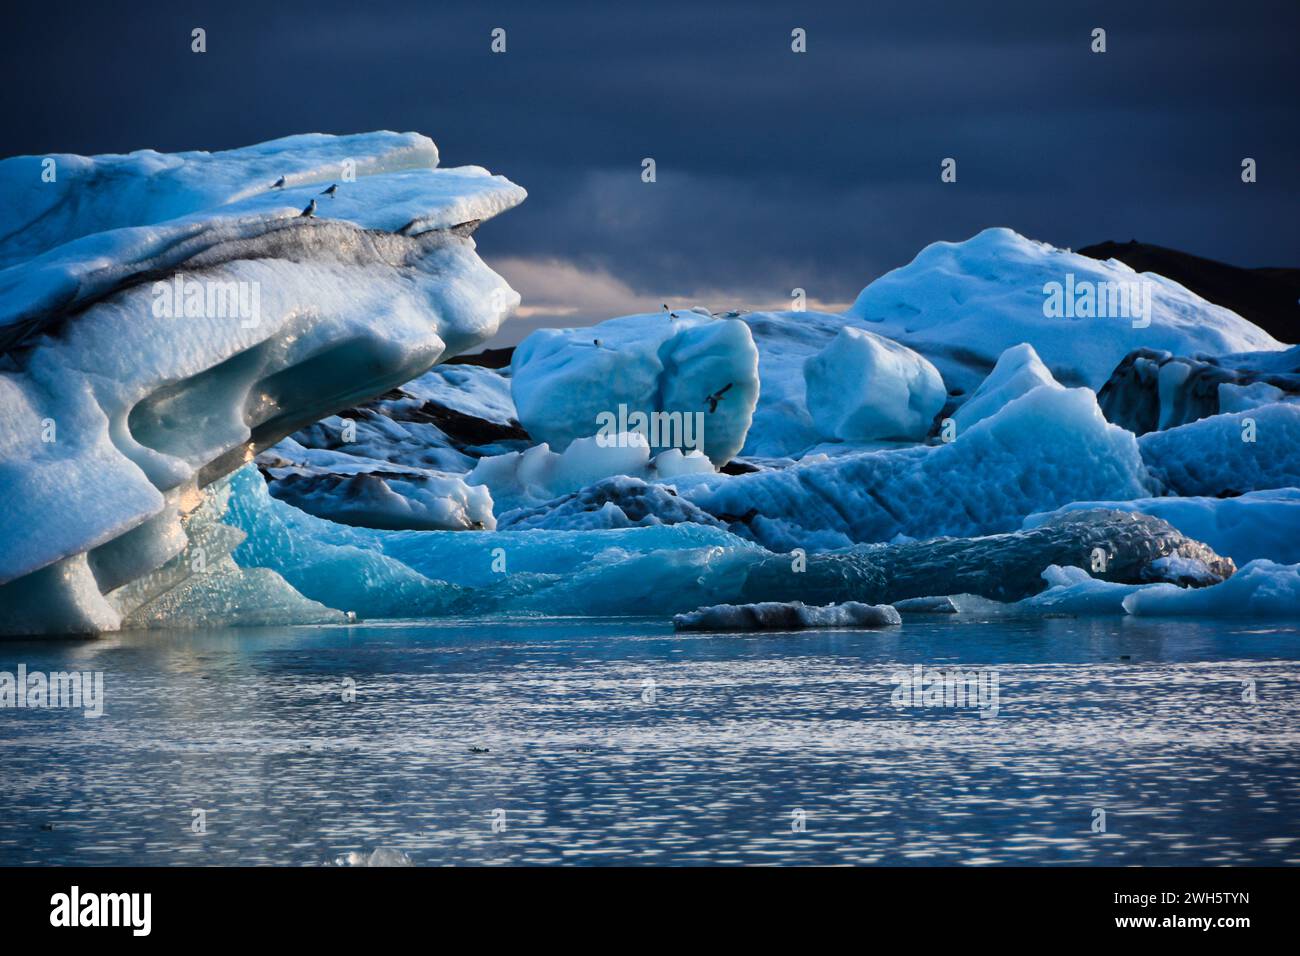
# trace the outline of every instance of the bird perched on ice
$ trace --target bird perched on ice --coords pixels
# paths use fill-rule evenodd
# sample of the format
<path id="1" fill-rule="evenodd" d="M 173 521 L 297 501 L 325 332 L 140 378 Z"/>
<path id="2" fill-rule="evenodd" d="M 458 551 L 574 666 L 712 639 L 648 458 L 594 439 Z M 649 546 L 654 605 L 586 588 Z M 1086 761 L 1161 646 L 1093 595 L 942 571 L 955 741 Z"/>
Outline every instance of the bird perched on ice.
<path id="1" fill-rule="evenodd" d="M 317 207 L 317 203 L 315 199 L 312 199 L 304 210 L 300 213 L 300 217 L 314 217 Z"/>
<path id="2" fill-rule="evenodd" d="M 337 184 L 332 184 L 331 186 L 321 192 L 319 195 L 327 196 L 331 198 L 334 198 L 337 192 L 338 186 Z"/>
<path id="3" fill-rule="evenodd" d="M 728 390 L 732 387 L 734 383 L 729 383 L 713 394 L 706 396 L 705 401 L 709 406 L 708 410 L 711 413 L 716 412 L 718 404 Z"/>
<path id="4" fill-rule="evenodd" d="M 278 188 L 283 188 L 286 183 L 286 178 L 282 175 L 272 186 L 273 189 Z"/>
<path id="5" fill-rule="evenodd" d="M 670 310 L 666 303 L 662 305 L 662 310 L 672 319 L 678 319 L 678 314 Z"/>

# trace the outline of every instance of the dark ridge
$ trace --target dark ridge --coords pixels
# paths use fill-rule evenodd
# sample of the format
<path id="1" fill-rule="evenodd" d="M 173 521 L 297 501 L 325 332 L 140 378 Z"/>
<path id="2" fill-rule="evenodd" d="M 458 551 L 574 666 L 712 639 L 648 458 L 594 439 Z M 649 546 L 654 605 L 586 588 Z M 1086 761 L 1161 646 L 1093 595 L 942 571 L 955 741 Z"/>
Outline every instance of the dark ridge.
<path id="1" fill-rule="evenodd" d="M 395 419 L 433 424 L 440 429 L 454 442 L 462 446 L 479 446 L 514 440 L 530 440 L 528 434 L 517 422 L 503 423 L 492 422 L 472 416 L 432 401 L 427 401 L 417 408 L 400 410 L 392 415 Z"/>
<path id="2" fill-rule="evenodd" d="M 514 346 L 494 349 L 488 349 L 472 354 L 456 356 L 447 360 L 444 364 L 461 364 L 474 365 L 490 369 L 501 369 L 509 366 L 513 358 Z"/>
<path id="3" fill-rule="evenodd" d="M 1099 260 L 1117 259 L 1140 272 L 1155 272 L 1179 283 L 1209 301 L 1234 311 L 1258 325 L 1283 342 L 1296 343 L 1300 338 L 1300 268 L 1243 268 L 1159 246 L 1131 240 L 1126 243 L 1108 241 L 1076 250 L 1080 254 Z"/>

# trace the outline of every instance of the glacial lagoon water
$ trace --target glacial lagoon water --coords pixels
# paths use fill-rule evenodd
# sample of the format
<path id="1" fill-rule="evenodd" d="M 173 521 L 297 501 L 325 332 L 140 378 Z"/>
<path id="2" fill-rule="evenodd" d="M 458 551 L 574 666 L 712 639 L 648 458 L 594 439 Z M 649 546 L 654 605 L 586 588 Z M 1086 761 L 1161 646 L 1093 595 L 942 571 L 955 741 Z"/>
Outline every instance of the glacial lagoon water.
<path id="1" fill-rule="evenodd" d="M 122 634 L 91 641 L 0 643 L 0 671 L 102 671 L 105 683 L 104 715 L 91 720 L 74 710 L 0 709 L 0 864 L 325 864 L 380 848 L 400 850 L 416 864 L 1286 864 L 1300 861 L 1300 625 L 1289 622 L 1093 619 L 979 622 L 909 618 L 900 629 L 750 635 L 674 635 L 663 621 L 540 619 Z M 997 671 L 998 714 L 990 719 L 971 707 L 897 708 L 894 677 L 916 665 Z"/>

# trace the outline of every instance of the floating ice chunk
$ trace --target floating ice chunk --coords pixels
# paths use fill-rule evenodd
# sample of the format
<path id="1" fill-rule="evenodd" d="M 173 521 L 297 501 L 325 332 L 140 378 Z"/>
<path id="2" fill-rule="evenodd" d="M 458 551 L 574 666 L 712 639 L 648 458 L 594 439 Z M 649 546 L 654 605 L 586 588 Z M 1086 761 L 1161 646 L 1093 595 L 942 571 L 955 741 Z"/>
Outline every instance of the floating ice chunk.
<path id="1" fill-rule="evenodd" d="M 423 403 L 432 403 L 470 417 L 501 425 L 517 424 L 517 415 L 511 395 L 511 382 L 508 372 L 469 364 L 445 364 L 432 369 L 424 375 L 402 386 L 400 391 Z M 374 405 L 383 407 L 390 403 L 379 399 Z"/>
<path id="2" fill-rule="evenodd" d="M 1190 538 L 1202 542 L 1240 565 L 1257 558 L 1267 558 L 1283 563 L 1300 563 L 1300 488 L 1286 488 L 1249 493 L 1233 498 L 1187 497 L 1143 498 L 1127 502 L 1107 501 L 1075 502 L 1053 512 L 1030 515 L 1022 526 L 1027 529 L 1034 528 L 1065 512 L 1098 509 L 1137 511 L 1161 518 Z"/>
<path id="3" fill-rule="evenodd" d="M 531 334 L 517 347 L 512 360 L 512 395 L 522 423 L 532 437 L 562 451 L 577 438 L 635 431 L 646 437 L 653 449 L 686 448 L 701 450 L 716 466 L 728 462 L 743 446 L 758 394 L 758 355 L 746 323 L 732 319 L 717 319 L 686 311 L 673 318 L 666 313 L 628 316 L 580 329 L 543 329 Z"/>
<path id="4" fill-rule="evenodd" d="M 678 482 L 678 490 L 709 513 L 746 527 L 751 535 L 774 548 L 813 547 L 821 531 L 840 536 L 840 543 L 889 541 L 901 533 L 914 538 L 991 533 L 1016 529 L 1026 515 L 1094 495 L 1083 489 L 1107 489 L 1106 497 L 1123 499 L 1148 495 L 1151 489 L 1133 434 L 1104 421 L 1091 390 L 1041 387 L 1008 403 L 1000 412 L 958 433 L 956 441 L 931 447 L 875 452 L 734 477 L 720 476 Z"/>
<path id="5" fill-rule="evenodd" d="M 1011 401 L 1041 386 L 1061 387 L 1041 361 L 1031 345 L 1023 343 L 1006 350 L 1000 355 L 994 368 L 974 392 L 951 416 L 959 429 L 964 429 L 994 414 Z"/>
<path id="6" fill-rule="evenodd" d="M 1264 559 L 1248 563 L 1229 579 L 1211 587 L 1197 589 L 1181 588 L 1171 585 L 1159 585 L 1142 589 L 1125 598 L 1122 606 L 1131 614 L 1139 616 L 1195 615 L 1199 616 L 1264 617 L 1296 617 L 1300 612 L 1300 564 L 1280 564 Z"/>
<path id="7" fill-rule="evenodd" d="M 1096 579 L 1080 567 L 1051 565 L 1043 571 L 1042 576 L 1049 586 L 1046 590 L 1007 606 L 1004 613 L 1012 614 L 1057 615 L 1124 615 L 1124 600 L 1143 586 Z M 1171 560 L 1167 557 L 1154 560 L 1151 566 L 1156 567 Z"/>
<path id="8" fill-rule="evenodd" d="M 482 458 L 467 478 L 469 485 L 487 485 L 499 515 L 521 507 L 538 505 L 558 497 L 571 494 L 608 477 L 621 475 L 644 478 L 671 477 L 713 473 L 712 465 L 699 451 L 683 456 L 678 449 L 669 449 L 652 460 L 649 446 L 639 433 L 617 435 L 608 441 L 602 436 L 575 439 L 561 454 L 553 453 L 545 442 L 526 451 Z M 664 474 L 658 470 L 659 459 L 664 459 Z"/>
<path id="9" fill-rule="evenodd" d="M 1217 415 L 1164 431 L 1151 432 L 1138 439 L 1142 456 L 1152 474 L 1177 495 L 1225 497 L 1260 490 L 1300 486 L 1300 404 L 1274 404 L 1244 412 Z"/>
<path id="10" fill-rule="evenodd" d="M 241 566 L 274 569 L 308 597 L 355 612 L 364 619 L 536 613 L 585 615 L 671 614 L 736 596 L 746 568 L 768 552 L 719 528 L 690 523 L 610 530 L 422 531 L 391 531 L 347 526 L 316 518 L 269 496 L 260 474 L 246 467 L 230 477 L 233 492 L 225 520 L 249 535 L 233 554 Z"/>
<path id="11" fill-rule="evenodd" d="M 796 570 L 792 555 L 765 556 L 748 571 L 741 596 L 750 601 L 765 598 L 823 604 L 852 600 L 893 603 L 954 593 L 967 593 L 999 601 L 1013 601 L 1035 595 L 1044 588 L 1044 580 L 1051 584 L 1074 583 L 1073 570 L 1045 580 L 1043 571 L 1053 565 L 1091 568 L 1098 579 L 1123 584 L 1184 580 L 1180 569 L 1159 561 L 1171 555 L 1196 561 L 1218 581 L 1233 574 L 1233 563 L 1154 517 L 1114 511 L 1092 511 L 1064 514 L 1033 530 L 971 538 L 947 538 L 887 545 L 861 545 L 844 551 L 804 556 L 802 570 Z"/>
<path id="12" fill-rule="evenodd" d="M 874 628 L 902 624 L 899 612 L 889 605 L 871 605 L 848 601 L 837 605 L 810 607 L 797 601 L 788 603 L 770 602 L 742 605 L 722 604 L 674 616 L 674 625 L 677 630 L 730 631 L 790 630 L 816 628 Z"/>
<path id="13" fill-rule="evenodd" d="M 669 486 L 648 483 L 638 478 L 619 476 L 602 480 L 579 491 L 534 507 L 525 507 L 504 513 L 497 525 L 499 530 L 545 529 L 562 530 L 587 530 L 683 523 L 687 522 L 722 527 L 722 523 L 680 496 Z M 665 451 L 656 461 L 671 453 Z"/>
<path id="14" fill-rule="evenodd" d="M 278 479 L 290 474 L 352 475 L 370 473 L 385 481 L 394 474 L 439 479 L 442 472 L 468 473 L 480 457 L 527 449 L 532 443 L 514 417 L 508 376 L 496 370 L 469 365 L 443 365 L 373 401 L 326 418 L 295 433 L 259 455 L 257 463 Z"/>
<path id="15" fill-rule="evenodd" d="M 884 439 L 924 439 L 947 397 L 941 376 L 927 360 L 910 349 L 874 333 L 846 325 L 824 350 L 809 358 L 804 369 L 807 403 L 813 422 L 824 438 L 852 441 Z"/>
<path id="16" fill-rule="evenodd" d="M 335 859 L 335 865 L 355 867 L 408 867 L 414 865 L 411 859 L 403 850 L 387 847 L 381 847 L 376 849 L 368 855 L 361 851 L 352 851 Z"/>
<path id="17" fill-rule="evenodd" d="M 365 472 L 349 475 L 289 473 L 273 482 L 270 490 L 277 497 L 313 515 L 345 524 L 384 529 L 440 529 L 445 530 L 490 529 L 495 526 L 491 496 L 486 486 L 468 486 L 460 476 L 440 474 L 401 474 Z"/>
<path id="18" fill-rule="evenodd" d="M 1149 272 L 1140 274 L 1115 259 L 1103 262 L 1027 239 L 1006 228 L 990 228 L 961 243 L 937 242 L 926 247 L 907 265 L 886 274 L 865 287 L 847 316 L 915 349 L 936 364 L 949 388 L 974 389 L 1003 350 L 1021 343 L 1030 343 L 1060 383 L 1100 388 L 1127 353 L 1142 345 L 1181 354 L 1215 354 L 1285 348 L 1266 332 L 1235 313 L 1208 302 L 1173 281 Z M 1075 318 L 1047 316 L 1050 282 L 1075 291 L 1076 306 L 1087 290 L 1093 308 L 1074 309 Z M 1150 316 L 1118 316 L 1118 293 L 1136 290 L 1140 298 L 1150 289 Z M 1098 302 L 1104 303 L 1107 317 L 1098 317 Z"/>

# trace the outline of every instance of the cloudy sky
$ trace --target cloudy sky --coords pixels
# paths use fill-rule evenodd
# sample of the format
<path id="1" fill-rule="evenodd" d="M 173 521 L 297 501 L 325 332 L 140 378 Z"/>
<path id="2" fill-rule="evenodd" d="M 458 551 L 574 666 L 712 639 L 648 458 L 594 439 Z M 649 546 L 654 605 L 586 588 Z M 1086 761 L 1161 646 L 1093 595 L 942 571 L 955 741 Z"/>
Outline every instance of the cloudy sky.
<path id="1" fill-rule="evenodd" d="M 1036 0 L 855 2 L 443 3 L 426 0 L 173 3 L 28 3 L 0 29 L 0 71 L 6 92 L 0 154 L 227 148 L 306 131 L 418 130 L 436 139 L 446 165 L 481 164 L 525 186 L 531 198 L 477 233 L 481 254 L 524 295 L 524 310 L 504 338 L 511 342 L 536 325 L 569 325 L 669 304 L 752 307 L 788 304 L 791 288 L 804 288 L 812 306 L 841 307 L 875 276 L 906 262 L 929 241 L 962 239 L 995 224 L 1065 247 L 1136 238 L 1247 266 L 1300 265 L 1300 132 L 1295 101 L 1300 85 L 1300 3 L 1290 0 L 1072 2 Z M 1258 183 L 1240 182 L 1242 157 L 1258 160 Z M 207 53 L 190 53 L 190 30 L 207 30 Z M 957 159 L 957 183 L 939 181 L 943 158 Z M 806 29 L 807 53 L 791 52 L 791 29 Z M 505 28 L 507 53 L 491 53 L 491 30 Z M 1107 53 L 1091 53 L 1091 31 L 1106 29 Z M 641 182 L 645 157 L 656 161 L 657 182 Z"/>

